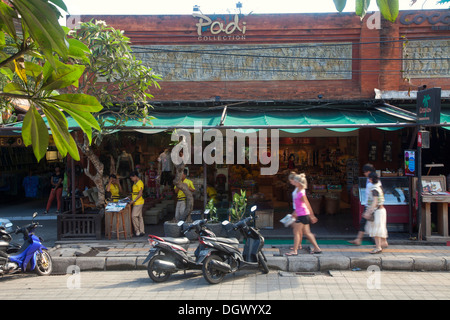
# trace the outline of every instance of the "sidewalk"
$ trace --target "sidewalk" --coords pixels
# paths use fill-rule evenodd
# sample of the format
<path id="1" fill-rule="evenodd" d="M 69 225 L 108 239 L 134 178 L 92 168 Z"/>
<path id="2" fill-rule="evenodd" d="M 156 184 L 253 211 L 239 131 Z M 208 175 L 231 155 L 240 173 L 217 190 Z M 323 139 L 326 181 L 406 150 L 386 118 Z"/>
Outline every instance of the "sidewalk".
<path id="1" fill-rule="evenodd" d="M 450 271 L 450 247 L 443 243 L 432 243 L 425 241 L 417 241 L 409 240 L 409 235 L 404 233 L 389 233 L 389 248 L 385 249 L 381 254 L 373 255 L 369 253 L 374 246 L 367 240 L 362 246 L 354 246 L 347 244 L 346 240 L 352 239 L 357 233 L 353 230 L 344 230 L 339 234 L 335 233 L 329 234 L 328 224 L 322 226 L 316 224 L 313 229 L 323 253 L 319 255 L 311 255 L 305 250 L 299 251 L 299 255 L 294 257 L 285 256 L 292 244 L 292 230 L 287 229 L 261 230 L 266 239 L 264 250 L 270 268 L 292 272 L 318 272 L 332 270 L 365 270 L 370 266 L 376 266 L 383 270 L 422 271 Z M 78 240 L 45 242 L 49 247 L 54 263 L 55 273 L 66 273 L 67 267 L 71 265 L 77 265 L 82 270 L 126 270 L 147 269 L 142 264 L 150 247 L 146 237 L 127 240 Z M 16 225 L 22 225 L 21 221 L 30 220 L 33 212 L 38 211 L 39 215 L 36 221 L 42 221 L 44 226 L 38 233 L 46 239 L 56 239 L 56 215 L 52 213 L 47 215 L 42 215 L 42 209 L 45 204 L 44 200 L 1 206 L 0 211 L 0 217 L 8 217 Z M 163 237 L 162 225 L 146 225 L 146 234 L 155 234 Z M 192 255 L 198 243 L 193 241 L 189 250 Z M 329 223 L 334 224 L 335 220 Z"/>
<path id="2" fill-rule="evenodd" d="M 365 271 L 370 266 L 375 266 L 383 270 L 420 271 L 450 271 L 450 246 L 408 245 L 392 244 L 380 254 L 373 255 L 369 253 L 373 248 L 372 244 L 359 246 L 345 245 L 319 244 L 323 253 L 311 255 L 305 250 L 299 251 L 299 256 L 288 257 L 284 254 L 289 251 L 290 245 L 286 244 L 271 245 L 269 240 L 263 250 L 267 258 L 269 267 L 272 269 L 290 272 L 322 272 L 336 270 L 344 270 Z M 68 266 L 76 265 L 82 270 L 145 270 L 146 266 L 142 264 L 148 254 L 149 244 L 145 241 L 124 241 L 106 241 L 59 244 L 50 250 L 54 263 L 54 272 L 65 274 Z M 188 252 L 193 255 L 198 242 L 192 242 Z"/>

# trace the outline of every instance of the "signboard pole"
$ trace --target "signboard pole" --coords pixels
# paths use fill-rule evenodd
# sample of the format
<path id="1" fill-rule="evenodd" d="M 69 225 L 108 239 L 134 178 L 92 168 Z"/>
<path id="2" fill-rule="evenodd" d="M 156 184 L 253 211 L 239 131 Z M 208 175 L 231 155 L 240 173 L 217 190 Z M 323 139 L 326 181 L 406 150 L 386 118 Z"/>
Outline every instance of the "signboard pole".
<path id="1" fill-rule="evenodd" d="M 417 149 L 417 186 L 416 185 L 417 195 L 418 207 L 417 211 L 418 229 L 418 240 L 421 241 L 422 239 L 422 214 L 421 210 L 422 206 L 422 144 L 418 144 Z M 422 129 L 421 126 L 420 128 L 419 126 L 419 133 Z"/>

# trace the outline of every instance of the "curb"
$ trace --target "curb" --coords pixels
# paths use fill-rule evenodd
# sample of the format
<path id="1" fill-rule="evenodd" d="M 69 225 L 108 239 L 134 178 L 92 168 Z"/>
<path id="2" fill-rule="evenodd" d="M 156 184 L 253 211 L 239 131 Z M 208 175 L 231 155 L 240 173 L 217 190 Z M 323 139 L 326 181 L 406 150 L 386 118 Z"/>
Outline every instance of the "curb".
<path id="1" fill-rule="evenodd" d="M 290 257 L 278 256 L 267 256 L 267 262 L 270 269 L 275 270 L 289 272 L 321 272 L 343 270 L 364 271 L 374 266 L 383 271 L 450 271 L 450 258 L 436 257 L 437 258 L 387 257 L 371 257 L 369 258 L 337 256 L 321 256 L 321 257 L 305 255 L 305 256 Z M 53 274 L 72 274 L 75 270 L 80 271 L 107 271 L 146 270 L 147 266 L 142 264 L 146 257 L 52 257 L 53 263 Z"/>

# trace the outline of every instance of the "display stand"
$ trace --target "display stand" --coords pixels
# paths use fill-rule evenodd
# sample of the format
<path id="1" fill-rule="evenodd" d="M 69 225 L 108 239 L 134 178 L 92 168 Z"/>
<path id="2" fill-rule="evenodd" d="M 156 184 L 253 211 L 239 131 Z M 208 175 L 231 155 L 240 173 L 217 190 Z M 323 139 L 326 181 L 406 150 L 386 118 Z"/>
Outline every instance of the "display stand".
<path id="1" fill-rule="evenodd" d="M 405 231 L 410 220 L 409 217 L 409 184 L 408 177 L 400 176 L 402 177 L 380 177 L 380 180 L 383 187 L 385 198 L 384 206 L 387 212 L 387 219 L 388 231 Z M 352 192 L 352 196 L 351 200 L 352 204 L 353 225 L 358 229 L 362 214 L 364 212 L 365 194 L 365 190 L 367 178 L 363 177 L 360 177 L 358 186 L 356 186 Z"/>
<path id="2" fill-rule="evenodd" d="M 428 241 L 450 241 L 448 229 L 448 206 L 450 202 L 450 193 L 446 191 L 446 180 L 445 176 L 423 176 L 422 179 L 422 223 L 421 232 L 423 237 Z M 432 225 L 431 220 L 433 212 L 431 210 L 431 206 L 434 202 L 437 206 L 437 234 L 432 234 Z M 415 191 L 417 183 L 417 178 L 413 178 L 413 187 Z M 416 192 L 413 192 L 414 198 L 416 198 Z"/>
<path id="3" fill-rule="evenodd" d="M 131 206 L 130 204 L 126 204 L 126 206 L 122 208 L 118 209 L 110 208 L 107 205 L 105 212 L 105 237 L 111 240 L 111 233 L 116 232 L 118 241 L 122 232 L 125 239 L 132 236 Z"/>

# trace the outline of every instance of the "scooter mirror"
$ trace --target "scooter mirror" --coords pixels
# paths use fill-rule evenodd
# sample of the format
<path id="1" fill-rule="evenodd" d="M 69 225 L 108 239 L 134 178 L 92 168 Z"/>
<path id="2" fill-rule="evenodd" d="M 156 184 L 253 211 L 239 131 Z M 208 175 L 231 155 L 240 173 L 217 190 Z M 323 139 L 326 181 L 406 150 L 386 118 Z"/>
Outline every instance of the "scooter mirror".
<path id="1" fill-rule="evenodd" d="M 180 220 L 177 224 L 177 226 L 181 227 L 184 223 L 184 221 Z"/>
<path id="2" fill-rule="evenodd" d="M 222 222 L 222 225 L 225 226 L 229 224 L 230 222 L 227 220 L 226 220 Z"/>
<path id="3" fill-rule="evenodd" d="M 37 211 L 36 213 L 35 211 L 32 216 L 33 220 L 38 214 Z"/>
<path id="4" fill-rule="evenodd" d="M 257 207 L 256 205 L 255 205 L 251 207 L 251 212 L 252 212 L 256 211 Z"/>

